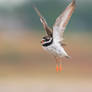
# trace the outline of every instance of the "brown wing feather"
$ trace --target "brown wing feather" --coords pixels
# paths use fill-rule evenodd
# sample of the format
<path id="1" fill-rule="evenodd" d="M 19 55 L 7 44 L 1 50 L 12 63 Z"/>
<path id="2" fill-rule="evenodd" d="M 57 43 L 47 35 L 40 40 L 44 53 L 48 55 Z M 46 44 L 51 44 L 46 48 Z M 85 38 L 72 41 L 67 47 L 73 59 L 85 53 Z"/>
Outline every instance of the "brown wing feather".
<path id="1" fill-rule="evenodd" d="M 49 27 L 48 27 L 47 23 L 43 17 L 42 16 L 38 9 L 35 7 L 33 7 L 37 13 L 40 18 L 41 23 L 42 23 L 45 30 L 48 36 L 52 36 L 52 29 Z"/>

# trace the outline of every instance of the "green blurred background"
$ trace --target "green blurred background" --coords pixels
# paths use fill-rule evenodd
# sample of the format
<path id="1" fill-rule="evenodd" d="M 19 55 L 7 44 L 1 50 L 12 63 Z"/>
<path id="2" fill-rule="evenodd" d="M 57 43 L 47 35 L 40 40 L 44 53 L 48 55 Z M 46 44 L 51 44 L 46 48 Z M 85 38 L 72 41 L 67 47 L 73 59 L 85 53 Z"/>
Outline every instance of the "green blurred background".
<path id="1" fill-rule="evenodd" d="M 47 21 L 51 29 L 56 19 L 71 1 L 72 0 L 0 0 L 0 92 L 68 92 L 92 92 L 92 40 L 91 42 L 92 36 L 92 1 L 90 0 L 76 0 L 76 9 L 68 25 L 64 34 L 64 36 L 65 42 L 69 43 L 68 44 L 65 48 L 68 54 L 72 57 L 70 60 L 62 59 L 65 62 L 63 66 L 63 72 L 59 73 L 56 73 L 56 64 L 54 58 L 44 51 L 41 47 L 40 41 L 42 37 L 45 33 L 41 23 L 40 22 L 39 18 L 36 13 L 32 7 L 32 5 L 35 5 L 40 11 L 44 17 Z"/>

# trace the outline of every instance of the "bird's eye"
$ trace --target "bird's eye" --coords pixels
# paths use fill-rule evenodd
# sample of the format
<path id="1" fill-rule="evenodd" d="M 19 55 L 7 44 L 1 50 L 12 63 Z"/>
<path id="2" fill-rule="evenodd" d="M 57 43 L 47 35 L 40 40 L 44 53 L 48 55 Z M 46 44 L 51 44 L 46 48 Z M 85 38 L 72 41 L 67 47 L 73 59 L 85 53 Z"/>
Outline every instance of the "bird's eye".
<path id="1" fill-rule="evenodd" d="M 43 37 L 43 39 L 46 39 L 46 37 Z"/>

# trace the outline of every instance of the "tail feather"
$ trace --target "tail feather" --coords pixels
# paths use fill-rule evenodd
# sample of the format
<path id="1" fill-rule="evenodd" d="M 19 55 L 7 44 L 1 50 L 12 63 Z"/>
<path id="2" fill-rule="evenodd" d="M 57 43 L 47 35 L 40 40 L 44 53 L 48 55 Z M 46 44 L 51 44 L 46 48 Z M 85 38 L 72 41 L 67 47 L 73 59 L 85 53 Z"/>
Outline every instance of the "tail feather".
<path id="1" fill-rule="evenodd" d="M 68 59 L 70 59 L 72 57 L 70 56 L 64 56 Z"/>

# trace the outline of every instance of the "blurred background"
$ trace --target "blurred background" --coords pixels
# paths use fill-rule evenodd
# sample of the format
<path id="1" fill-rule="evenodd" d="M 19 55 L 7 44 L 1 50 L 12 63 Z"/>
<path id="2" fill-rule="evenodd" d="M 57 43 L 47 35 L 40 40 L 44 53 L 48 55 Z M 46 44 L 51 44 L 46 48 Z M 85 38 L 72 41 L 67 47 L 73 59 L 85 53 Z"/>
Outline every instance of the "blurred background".
<path id="1" fill-rule="evenodd" d="M 68 25 L 64 34 L 64 39 L 66 40 L 64 41 L 68 43 L 68 46 L 64 47 L 67 52 L 72 58 L 68 60 L 64 59 L 62 60 L 65 62 L 63 66 L 63 71 L 60 73 L 56 73 L 56 63 L 53 57 L 51 56 L 43 50 L 41 46 L 40 41 L 42 37 L 45 33 L 41 23 L 40 22 L 39 18 L 36 13 L 32 7 L 33 4 L 38 8 L 47 21 L 47 22 L 51 28 L 52 27 L 56 19 L 60 14 L 72 0 L 0 0 L 0 92 L 68 92 L 92 92 L 92 39 L 92 7 L 92 1 L 90 0 L 76 0 L 76 9 Z"/>

